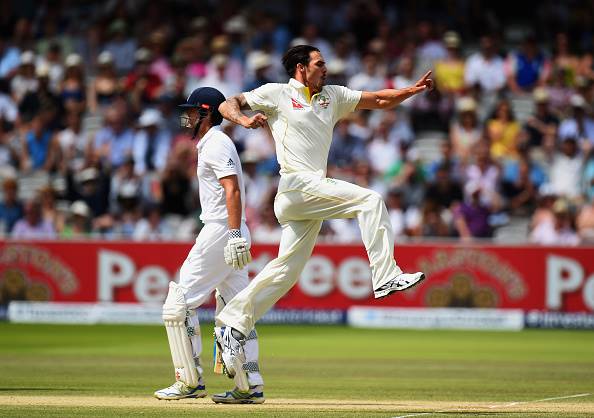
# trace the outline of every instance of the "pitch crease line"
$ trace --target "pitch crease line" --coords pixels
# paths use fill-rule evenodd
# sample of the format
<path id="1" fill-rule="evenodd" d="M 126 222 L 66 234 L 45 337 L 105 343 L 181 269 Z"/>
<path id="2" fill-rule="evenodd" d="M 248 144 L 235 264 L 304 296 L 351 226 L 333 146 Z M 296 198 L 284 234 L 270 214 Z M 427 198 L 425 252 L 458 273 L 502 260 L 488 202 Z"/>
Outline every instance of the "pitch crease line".
<path id="1" fill-rule="evenodd" d="M 550 401 L 589 396 L 592 394 L 590 393 L 582 393 L 578 394 L 556 397 L 546 398 L 536 400 L 526 401 L 511 402 L 506 404 L 498 405 L 494 405 L 488 406 L 489 409 L 502 408 L 525 404 Z M 403 418 L 429 415 L 440 414 L 450 412 L 462 411 L 465 409 L 459 408 L 453 409 L 448 409 L 431 412 L 416 413 L 391 417 L 394 418 Z"/>

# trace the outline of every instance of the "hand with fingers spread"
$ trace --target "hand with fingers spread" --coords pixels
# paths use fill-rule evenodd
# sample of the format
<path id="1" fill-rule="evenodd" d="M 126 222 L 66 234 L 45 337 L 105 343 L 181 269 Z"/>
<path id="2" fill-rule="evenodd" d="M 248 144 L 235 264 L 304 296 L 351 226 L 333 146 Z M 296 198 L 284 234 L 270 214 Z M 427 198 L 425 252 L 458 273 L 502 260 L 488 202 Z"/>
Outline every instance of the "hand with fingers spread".
<path id="1" fill-rule="evenodd" d="M 267 116 L 261 113 L 256 113 L 256 114 L 250 117 L 246 117 L 242 122 L 242 126 L 248 129 L 255 129 L 266 126 L 267 120 Z"/>
<path id="2" fill-rule="evenodd" d="M 432 90 L 434 86 L 434 81 L 430 77 L 433 71 L 429 70 L 415 83 L 415 94 L 427 90 Z"/>

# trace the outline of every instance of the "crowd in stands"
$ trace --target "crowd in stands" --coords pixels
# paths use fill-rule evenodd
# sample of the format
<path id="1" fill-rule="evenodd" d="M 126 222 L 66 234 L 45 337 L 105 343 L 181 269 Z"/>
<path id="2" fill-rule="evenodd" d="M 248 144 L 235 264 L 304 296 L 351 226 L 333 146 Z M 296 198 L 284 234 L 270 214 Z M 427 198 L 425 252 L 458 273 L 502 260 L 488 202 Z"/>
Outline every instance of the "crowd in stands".
<path id="1" fill-rule="evenodd" d="M 494 238 L 508 225 L 526 225 L 518 240 L 547 245 L 594 244 L 594 53 L 593 12 L 578 15 L 580 1 L 567 5 L 543 2 L 545 11 L 515 27 L 506 27 L 496 14 L 480 13 L 481 20 L 472 21 L 472 1 L 458 2 L 463 9 L 410 13 L 414 2 L 348 1 L 303 1 L 298 14 L 289 3 L 246 2 L 219 7 L 213 2 L 110 1 L 102 2 L 41 1 L 34 10 L 20 10 L 16 2 L 5 5 L 0 27 L 0 234 L 17 239 L 48 238 L 74 239 L 191 240 L 201 228 L 196 173 L 197 151 L 188 131 L 180 127 L 178 106 L 196 86 L 213 86 L 228 97 L 270 82 L 287 82 L 280 57 L 291 45 L 310 44 L 319 48 L 327 62 L 328 84 L 341 84 L 360 91 L 408 87 L 430 68 L 437 88 L 407 101 L 393 111 L 359 111 L 337 124 L 329 156 L 328 175 L 379 191 L 385 198 L 397 241 L 416 238 L 473 240 Z M 254 242 L 277 243 L 281 234 L 272 209 L 278 176 L 273 139 L 268 129 L 248 130 L 224 122 L 222 128 L 235 141 L 245 172 L 247 217 Z M 319 240 L 326 242 L 361 242 L 356 220 L 339 219 L 325 222 Z M 434 2 L 442 7 L 452 2 Z"/>

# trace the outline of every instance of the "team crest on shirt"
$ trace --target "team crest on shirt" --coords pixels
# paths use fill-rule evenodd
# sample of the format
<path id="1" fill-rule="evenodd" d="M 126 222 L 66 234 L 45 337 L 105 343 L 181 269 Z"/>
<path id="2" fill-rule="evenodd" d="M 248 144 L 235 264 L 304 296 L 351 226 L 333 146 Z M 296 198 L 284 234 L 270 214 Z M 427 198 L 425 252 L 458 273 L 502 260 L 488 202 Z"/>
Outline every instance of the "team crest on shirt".
<path id="1" fill-rule="evenodd" d="M 291 101 L 293 109 L 301 110 L 303 109 L 303 105 L 293 98 L 291 98 Z"/>
<path id="2" fill-rule="evenodd" d="M 330 102 L 330 98 L 329 97 L 322 94 L 320 95 L 319 96 L 317 101 L 319 105 L 319 106 L 325 109 L 329 106 Z"/>

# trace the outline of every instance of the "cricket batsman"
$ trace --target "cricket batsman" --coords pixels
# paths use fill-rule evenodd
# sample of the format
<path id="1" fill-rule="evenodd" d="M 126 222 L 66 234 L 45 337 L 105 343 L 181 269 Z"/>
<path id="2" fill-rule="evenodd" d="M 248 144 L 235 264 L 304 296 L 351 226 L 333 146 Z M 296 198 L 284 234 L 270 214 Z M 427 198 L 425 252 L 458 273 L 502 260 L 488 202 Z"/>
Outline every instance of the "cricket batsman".
<path id="1" fill-rule="evenodd" d="M 244 182 L 240 160 L 232 140 L 218 128 L 223 119 L 217 108 L 226 100 L 222 93 L 212 87 L 202 87 L 193 91 L 185 104 L 180 105 L 187 110 L 181 119 L 182 126 L 193 129 L 193 138 L 197 138 L 199 194 L 202 211 L 200 218 L 205 224 L 179 272 L 179 283 L 170 282 L 168 295 L 163 306 L 163 316 L 175 370 L 176 381 L 172 386 L 154 392 L 155 397 L 166 400 L 205 397 L 207 393 L 202 375 L 203 371 L 200 361 L 202 346 L 197 310 L 215 290 L 217 312 L 249 283 L 246 265 L 251 261 L 250 248 L 251 241 L 249 231 L 245 223 L 245 199 Z M 264 403 L 263 379 L 259 371 L 257 334 L 254 328 L 242 335 L 244 355 L 241 365 L 226 374 L 234 378 L 237 386 L 234 390 L 211 396 L 216 403 Z M 215 325 L 223 325 L 215 321 Z"/>
<path id="2" fill-rule="evenodd" d="M 273 134 L 281 176 L 274 205 L 275 214 L 282 228 L 278 257 L 268 263 L 261 272 L 217 314 L 217 323 L 227 325 L 215 327 L 215 337 L 223 350 L 222 357 L 227 367 L 236 368 L 246 360 L 247 351 L 243 349 L 256 321 L 264 315 L 296 282 L 312 252 L 322 221 L 333 218 L 357 218 L 370 263 L 374 298 L 382 298 L 415 285 L 426 277 L 422 272 L 404 273 L 395 262 L 393 234 L 386 207 L 380 194 L 347 182 L 326 177 L 327 161 L 334 125 L 341 119 L 357 109 L 392 109 L 407 98 L 433 88 L 430 70 L 415 85 L 402 89 L 387 89 L 374 92 L 354 91 L 342 86 L 324 85 L 327 71 L 323 57 L 317 48 L 307 45 L 300 45 L 287 50 L 282 61 L 290 80 L 287 84 L 270 83 L 228 99 L 218 108 L 223 117 L 246 128 L 256 129 L 268 124 Z M 259 112 L 251 116 L 245 115 L 243 109 Z"/>

